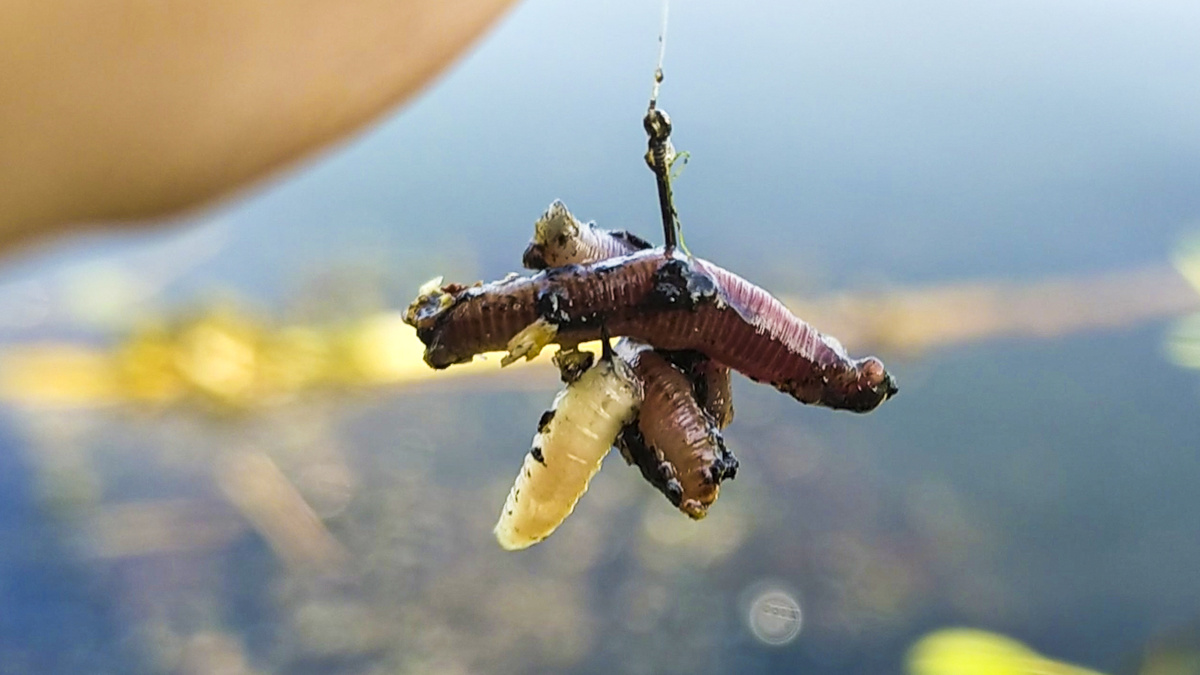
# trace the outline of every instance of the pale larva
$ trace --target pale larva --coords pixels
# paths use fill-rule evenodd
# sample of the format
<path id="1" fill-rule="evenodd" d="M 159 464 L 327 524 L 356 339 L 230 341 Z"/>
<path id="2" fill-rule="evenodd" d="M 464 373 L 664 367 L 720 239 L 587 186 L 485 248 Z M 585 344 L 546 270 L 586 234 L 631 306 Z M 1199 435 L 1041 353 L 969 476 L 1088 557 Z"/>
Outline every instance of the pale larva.
<path id="1" fill-rule="evenodd" d="M 558 394 L 550 410 L 543 415 L 530 451 L 525 457 L 521 470 L 509 494 L 494 530 L 498 543 L 507 550 L 522 549 L 544 540 L 570 515 L 622 428 L 633 419 L 642 397 L 641 386 L 623 360 L 614 358 L 606 343 L 604 356 Z"/>

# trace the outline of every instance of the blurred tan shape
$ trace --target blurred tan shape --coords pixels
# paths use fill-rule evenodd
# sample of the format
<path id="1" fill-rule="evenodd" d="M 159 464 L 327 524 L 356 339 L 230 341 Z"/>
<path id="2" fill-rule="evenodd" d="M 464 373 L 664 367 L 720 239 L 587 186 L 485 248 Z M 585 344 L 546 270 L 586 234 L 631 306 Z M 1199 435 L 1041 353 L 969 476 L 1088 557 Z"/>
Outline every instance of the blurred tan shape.
<path id="1" fill-rule="evenodd" d="M 194 635 L 189 639 L 183 649 L 179 672 L 183 675 L 252 675 L 256 672 L 249 667 L 240 641 L 230 634 L 213 632 L 202 632 Z"/>
<path id="2" fill-rule="evenodd" d="M 0 186 L 0 248 L 7 248 L 88 221 L 159 216 L 228 193 L 352 133 L 411 96 L 455 59 L 512 4 L 512 0 L 243 0 L 116 0 L 100 3 L 53 0 L 13 0 L 0 4 L 0 101 Z"/>
<path id="3" fill-rule="evenodd" d="M 229 452 L 218 461 L 216 469 L 218 483 L 227 497 L 265 539 L 275 553 L 289 565 L 297 567 L 314 566 L 322 567 L 336 564 L 345 558 L 345 554 L 341 546 L 328 531 L 318 516 L 270 457 L 262 452 Z"/>
<path id="4" fill-rule="evenodd" d="M 233 512 L 226 515 L 215 513 L 211 505 L 185 500 L 164 500 L 158 501 L 97 507 L 87 513 L 79 529 L 88 542 L 91 554 L 101 558 L 117 558 L 220 549 L 247 529 Z"/>
<path id="5" fill-rule="evenodd" d="M 911 675 L 1101 675 L 1096 671 L 1053 660 L 1040 655 L 1022 643 L 1002 635 L 966 628 L 953 628 L 933 632 L 920 639 L 909 651 L 907 659 L 907 672 Z"/>
<path id="6" fill-rule="evenodd" d="M 1022 284 L 1003 282 L 970 282 L 872 295 L 841 295 L 809 302 L 789 297 L 783 300 L 795 312 L 827 334 L 837 336 L 852 352 L 878 350 L 912 356 L 939 347 L 999 338 L 1051 338 L 1078 332 L 1120 328 L 1200 310 L 1200 295 L 1175 271 L 1163 265 L 1146 268 Z"/>

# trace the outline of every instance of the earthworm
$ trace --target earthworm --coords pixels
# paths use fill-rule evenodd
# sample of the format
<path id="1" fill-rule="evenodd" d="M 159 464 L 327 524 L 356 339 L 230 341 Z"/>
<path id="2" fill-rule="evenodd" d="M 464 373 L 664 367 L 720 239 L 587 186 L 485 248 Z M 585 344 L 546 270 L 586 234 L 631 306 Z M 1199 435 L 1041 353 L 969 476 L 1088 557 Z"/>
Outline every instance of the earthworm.
<path id="1" fill-rule="evenodd" d="M 729 370 L 696 351 L 661 353 L 640 342 L 623 338 L 616 346 L 617 358 L 627 361 L 642 385 L 645 398 L 636 419 L 623 429 L 616 443 L 627 463 L 638 467 L 646 480 L 662 492 L 672 504 L 694 519 L 703 518 L 718 495 L 720 481 L 735 474 L 738 463 L 727 449 L 719 430 L 732 416 L 729 392 Z M 611 232 L 577 220 L 562 202 L 555 200 L 535 224 L 535 234 L 522 259 L 526 267 L 539 269 L 594 262 L 652 247 L 649 243 L 623 232 Z M 554 358 L 565 380 L 585 366 L 590 353 L 561 351 Z"/>
<path id="2" fill-rule="evenodd" d="M 642 396 L 641 387 L 628 365 L 621 359 L 614 357 L 605 340 L 605 355 L 558 394 L 549 410 L 543 414 L 531 447 L 506 501 L 494 530 L 498 543 L 507 550 L 523 549 L 544 540 L 570 515 L 621 430 L 633 418 Z"/>
<path id="3" fill-rule="evenodd" d="M 626 426 L 619 437 L 617 444 L 627 462 L 637 465 L 645 478 L 682 511 L 694 519 L 702 519 L 718 495 L 720 482 L 735 475 L 739 463 L 726 448 L 716 421 L 698 405 L 691 382 L 687 376 L 652 347 L 629 340 L 620 340 L 616 347 L 617 358 L 627 361 L 644 387 L 644 396 L 636 423 Z"/>
<path id="4" fill-rule="evenodd" d="M 725 446 L 718 424 L 698 402 L 690 377 L 662 353 L 645 344 L 623 338 L 616 344 L 616 358 L 627 363 L 643 392 L 643 402 L 635 418 L 624 427 L 616 439 L 616 444 L 627 463 L 638 467 L 644 478 L 666 496 L 672 504 L 694 519 L 702 519 L 717 497 L 721 480 L 734 477 L 739 463 Z M 590 351 L 561 350 L 552 358 L 565 382 L 572 382 L 593 365 L 594 357 Z"/>
<path id="5" fill-rule="evenodd" d="M 593 222 L 579 222 L 561 200 L 555 200 L 535 223 L 534 236 L 523 254 L 523 263 L 527 268 L 539 270 L 555 267 L 586 264 L 624 255 L 652 247 L 650 243 L 628 232 L 599 229 Z M 667 356 L 691 377 L 698 399 L 704 408 L 717 422 L 720 428 L 725 428 L 733 420 L 733 410 L 729 369 L 697 351 L 672 352 Z"/>
<path id="6" fill-rule="evenodd" d="M 539 270 L 576 264 L 585 264 L 624 255 L 652 247 L 649 242 L 628 232 L 603 230 L 590 223 L 582 223 L 575 218 L 561 201 L 555 200 L 535 224 L 535 235 L 522 256 L 523 265 L 529 269 Z"/>
<path id="7" fill-rule="evenodd" d="M 444 368 L 488 351 L 509 350 L 504 364 L 522 356 L 532 358 L 550 341 L 569 346 L 600 337 L 601 321 L 613 335 L 632 337 L 661 349 L 698 351 L 758 382 L 766 382 L 802 402 L 858 412 L 870 412 L 898 390 L 878 358 L 850 359 L 838 341 L 823 335 L 791 313 L 773 296 L 742 278 L 707 261 L 655 248 L 586 265 L 550 269 L 537 274 L 469 287 L 451 285 L 419 295 L 404 316 L 426 346 L 425 361 L 434 368 Z"/>
<path id="8" fill-rule="evenodd" d="M 734 416 L 730 372 L 729 368 L 717 362 L 698 351 L 686 350 L 684 351 L 663 352 L 664 356 L 687 376 L 693 387 L 696 399 L 717 424 L 720 429 L 727 427 L 733 420 Z"/>

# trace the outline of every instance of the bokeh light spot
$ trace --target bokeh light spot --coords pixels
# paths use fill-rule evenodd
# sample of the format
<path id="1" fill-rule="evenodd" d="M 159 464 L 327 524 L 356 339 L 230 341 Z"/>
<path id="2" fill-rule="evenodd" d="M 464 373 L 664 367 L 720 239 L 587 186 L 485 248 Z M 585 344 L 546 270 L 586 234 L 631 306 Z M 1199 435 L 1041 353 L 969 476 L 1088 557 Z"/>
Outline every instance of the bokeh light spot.
<path id="1" fill-rule="evenodd" d="M 749 627 L 757 639 L 766 644 L 774 646 L 780 646 L 790 643 L 799 635 L 802 625 L 802 615 L 799 603 L 787 592 L 777 589 L 761 592 L 751 603 L 747 618 Z"/>

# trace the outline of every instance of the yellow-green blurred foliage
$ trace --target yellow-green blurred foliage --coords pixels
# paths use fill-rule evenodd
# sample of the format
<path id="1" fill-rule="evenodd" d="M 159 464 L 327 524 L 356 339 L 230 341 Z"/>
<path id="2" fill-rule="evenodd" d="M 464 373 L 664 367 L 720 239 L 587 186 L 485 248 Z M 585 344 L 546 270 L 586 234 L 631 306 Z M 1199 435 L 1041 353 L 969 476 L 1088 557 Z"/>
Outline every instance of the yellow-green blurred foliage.
<path id="1" fill-rule="evenodd" d="M 431 370 L 422 360 L 423 346 L 398 313 L 375 312 L 350 321 L 330 325 L 274 324 L 227 304 L 209 307 L 179 319 L 146 321 L 108 350 L 75 344 L 51 342 L 12 346 L 0 353 L 0 396 L 14 402 L 39 405 L 88 406 L 122 403 L 165 405 L 189 401 L 220 410 L 237 411 L 287 400 L 303 392 L 325 388 L 364 387 L 426 381 L 434 377 L 452 377 L 499 369 L 495 363 L 482 360 L 442 373 Z"/>
<path id="2" fill-rule="evenodd" d="M 1098 672 L 1045 657 L 1020 642 L 1005 636 L 980 630 L 964 628 L 943 629 L 927 635 L 912 646 L 907 658 L 908 675 L 1100 675 Z"/>

